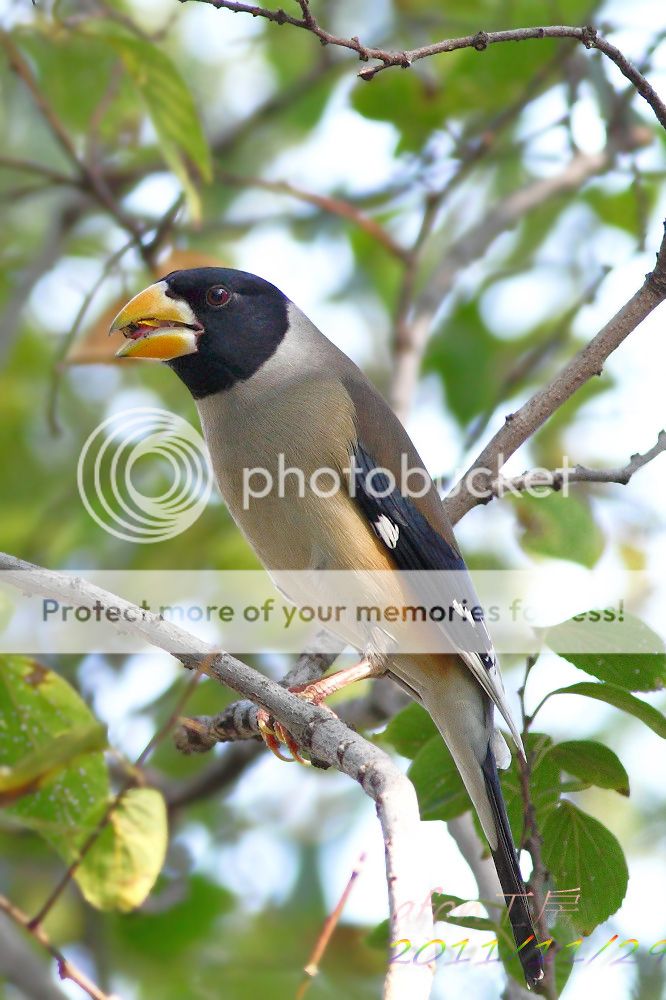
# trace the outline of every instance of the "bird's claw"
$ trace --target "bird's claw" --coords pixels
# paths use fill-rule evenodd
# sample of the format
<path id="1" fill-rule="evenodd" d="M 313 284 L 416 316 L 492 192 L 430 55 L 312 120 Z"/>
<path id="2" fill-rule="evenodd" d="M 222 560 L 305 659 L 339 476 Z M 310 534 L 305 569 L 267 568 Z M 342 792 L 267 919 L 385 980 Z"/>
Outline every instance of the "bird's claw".
<path id="1" fill-rule="evenodd" d="M 289 732 L 263 708 L 259 708 L 257 712 L 257 723 L 261 738 L 269 750 L 282 761 L 289 762 L 295 761 L 306 767 L 311 766 L 311 762 L 302 756 L 298 745 Z M 292 756 L 288 757 L 283 754 L 280 748 L 281 744 L 285 745 Z"/>

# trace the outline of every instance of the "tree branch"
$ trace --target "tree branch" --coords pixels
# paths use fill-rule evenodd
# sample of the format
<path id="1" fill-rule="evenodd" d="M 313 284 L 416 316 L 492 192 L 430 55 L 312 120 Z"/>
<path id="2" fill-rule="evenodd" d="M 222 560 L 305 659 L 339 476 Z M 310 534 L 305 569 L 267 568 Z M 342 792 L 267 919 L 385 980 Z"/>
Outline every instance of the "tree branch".
<path id="1" fill-rule="evenodd" d="M 255 187 L 279 194 L 284 194 L 317 207 L 329 214 L 336 215 L 349 221 L 365 232 L 393 256 L 404 262 L 409 252 L 392 238 L 390 233 L 378 222 L 349 201 L 329 195 L 323 195 L 297 187 L 285 181 L 273 181 L 258 177 L 245 177 L 217 170 L 216 176 L 225 183 L 236 186 Z"/>
<path id="2" fill-rule="evenodd" d="M 39 86 L 30 66 L 7 32 L 0 31 L 0 44 L 5 51 L 11 68 L 23 82 L 40 114 L 63 152 L 73 165 L 80 180 L 80 186 L 91 193 L 97 201 L 131 237 L 147 266 L 151 266 L 152 260 L 150 254 L 142 241 L 142 234 L 133 217 L 127 214 L 117 202 L 103 174 L 94 169 L 79 157 L 74 143 L 69 133 Z"/>
<path id="3" fill-rule="evenodd" d="M 0 911 L 4 912 L 12 921 L 30 934 L 37 943 L 51 955 L 57 962 L 60 979 L 68 979 L 77 985 L 93 1000 L 112 1000 L 109 996 L 105 993 L 77 967 L 64 956 L 62 952 L 51 943 L 50 939 L 41 927 L 31 927 L 29 917 L 5 897 L 0 894 Z M 45 999 L 49 994 L 45 992 L 40 995 L 40 1000 Z"/>
<path id="4" fill-rule="evenodd" d="M 666 232 L 658 252 L 655 269 L 647 275 L 642 286 L 634 295 L 581 351 L 565 365 L 550 383 L 536 392 L 521 408 L 506 417 L 505 422 L 444 500 L 446 511 L 454 524 L 486 496 L 492 495 L 493 483 L 497 480 L 502 466 L 578 389 L 593 377 L 601 375 L 605 361 L 637 327 L 666 297 Z"/>
<path id="5" fill-rule="evenodd" d="M 493 44 L 543 39 L 573 39 L 583 44 L 588 49 L 597 49 L 613 62 L 651 107 L 662 126 L 666 129 L 666 106 L 640 71 L 611 43 L 590 26 L 572 26 L 558 25 L 529 27 L 490 32 L 481 31 L 461 37 L 446 39 L 410 50 L 386 50 L 365 45 L 356 37 L 346 38 L 332 34 L 320 26 L 310 11 L 309 0 L 298 0 L 303 16 L 299 18 L 288 15 L 282 8 L 274 11 L 254 5 L 230 0 L 198 0 L 218 8 L 263 18 L 281 25 L 287 24 L 307 31 L 316 36 L 323 45 L 331 45 L 353 50 L 361 61 L 377 60 L 378 64 L 361 70 L 358 75 L 364 80 L 370 81 L 380 72 L 391 67 L 409 68 L 414 62 L 437 55 L 467 48 L 483 51 Z"/>
<path id="6" fill-rule="evenodd" d="M 445 252 L 418 299 L 408 326 L 408 332 L 396 341 L 396 355 L 392 383 L 391 396 L 397 413 L 405 416 L 417 383 L 423 354 L 434 321 L 445 297 L 451 290 L 460 272 L 485 254 L 498 235 L 510 229 L 529 213 L 549 200 L 576 190 L 592 177 L 605 171 L 612 165 L 616 149 L 611 144 L 599 154 L 576 154 L 561 172 L 551 177 L 531 182 L 500 201 L 481 221 L 461 234 Z M 644 143 L 644 136 L 638 134 L 633 137 L 638 146 Z"/>
<path id="7" fill-rule="evenodd" d="M 4 979 L 16 987 L 21 997 L 33 998 L 33 1000 L 66 1000 L 66 994 L 53 982 L 49 965 L 36 960 L 34 952 L 25 938 L 10 921 L 10 917 L 3 917 L 0 921 L 0 980 Z"/>
<path id="8" fill-rule="evenodd" d="M 258 737 L 260 733 L 257 716 L 258 707 L 252 700 L 242 700 L 231 703 L 215 716 L 198 716 L 180 720 L 180 725 L 173 735 L 178 751 L 186 754 L 207 752 L 218 743 L 241 741 Z M 339 642 L 335 637 L 322 630 L 317 633 L 312 643 L 299 657 L 292 669 L 288 671 L 279 683 L 286 688 L 304 685 L 319 679 L 339 656 Z"/>
<path id="9" fill-rule="evenodd" d="M 388 755 L 353 732 L 328 709 L 310 704 L 229 654 L 216 651 L 201 640 L 182 629 L 80 578 L 45 569 L 0 553 L 0 570 L 21 571 L 13 581 L 8 573 L 5 579 L 20 589 L 89 606 L 120 608 L 120 628 L 175 656 L 186 667 L 194 669 L 235 690 L 271 713 L 315 759 L 323 761 L 352 777 L 375 802 L 384 838 L 389 901 L 391 941 L 406 938 L 417 947 L 431 939 L 433 930 L 432 909 L 420 904 L 430 896 L 430 888 L 424 854 L 418 848 L 421 828 L 417 798 L 411 782 L 395 765 Z M 387 971 L 384 994 L 385 1000 L 399 1000 L 406 995 L 418 1000 L 429 996 L 433 967 L 413 963 L 403 964 L 390 962 Z"/>
<path id="10" fill-rule="evenodd" d="M 666 431 L 662 429 L 659 433 L 656 444 L 644 453 L 635 453 L 626 465 L 608 469 L 594 469 L 579 464 L 575 466 L 565 466 L 554 470 L 540 469 L 533 469 L 514 477 L 500 476 L 491 483 L 487 495 L 476 497 L 476 505 L 484 505 L 499 496 L 514 495 L 534 489 L 549 488 L 556 492 L 573 483 L 615 483 L 627 486 L 634 474 L 661 454 L 666 451 Z"/>

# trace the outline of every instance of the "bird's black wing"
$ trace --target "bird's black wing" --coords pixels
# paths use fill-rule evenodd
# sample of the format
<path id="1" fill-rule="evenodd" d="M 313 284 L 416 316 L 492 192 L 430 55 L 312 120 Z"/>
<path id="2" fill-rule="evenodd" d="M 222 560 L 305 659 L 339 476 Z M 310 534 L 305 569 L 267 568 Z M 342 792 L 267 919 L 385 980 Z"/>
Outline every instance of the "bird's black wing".
<path id="1" fill-rule="evenodd" d="M 491 640 L 482 617 L 481 605 L 464 561 L 460 555 L 439 532 L 435 530 L 410 497 L 403 495 L 387 475 L 388 470 L 382 469 L 362 443 L 356 442 L 350 491 L 377 536 L 389 552 L 397 569 L 405 571 L 445 571 L 436 574 L 428 573 L 417 584 L 419 595 L 430 606 L 443 606 L 448 613 L 441 623 L 451 649 L 457 653 L 495 704 L 507 723 L 518 747 L 522 750 L 522 742 L 507 702 Z M 419 580 L 414 574 L 409 580 Z"/>

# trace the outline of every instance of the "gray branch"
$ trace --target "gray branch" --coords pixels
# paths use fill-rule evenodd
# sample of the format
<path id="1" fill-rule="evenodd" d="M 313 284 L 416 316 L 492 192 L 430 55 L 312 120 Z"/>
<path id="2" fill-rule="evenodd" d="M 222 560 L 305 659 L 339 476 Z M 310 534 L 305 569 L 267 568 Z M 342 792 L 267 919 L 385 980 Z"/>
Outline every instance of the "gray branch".
<path id="1" fill-rule="evenodd" d="M 182 629 L 81 578 L 49 570 L 0 553 L 0 571 L 17 571 L 15 580 L 6 572 L 5 580 L 20 589 L 82 605 L 120 608 L 118 627 L 173 655 L 189 669 L 196 669 L 268 710 L 314 758 L 335 767 L 355 780 L 375 803 L 384 838 L 390 915 L 391 940 L 408 939 L 416 949 L 433 937 L 433 917 L 431 907 L 413 904 L 427 899 L 431 891 L 427 866 L 427 856 L 419 847 L 421 826 L 416 793 L 410 781 L 384 752 L 351 730 L 328 709 L 310 704 L 229 654 L 219 651 Z M 434 967 L 410 962 L 406 964 L 392 962 L 388 965 L 384 990 L 384 1000 L 425 1000 L 429 996 Z"/>
<path id="2" fill-rule="evenodd" d="M 595 376 L 600 376 L 607 359 L 666 297 L 666 233 L 661 244 L 654 270 L 648 274 L 642 286 L 589 343 L 570 360 L 546 386 L 540 389 L 519 409 L 506 417 L 504 424 L 482 451 L 444 500 L 447 513 L 454 524 L 476 505 L 485 501 L 499 477 L 502 466 L 579 388 Z"/>

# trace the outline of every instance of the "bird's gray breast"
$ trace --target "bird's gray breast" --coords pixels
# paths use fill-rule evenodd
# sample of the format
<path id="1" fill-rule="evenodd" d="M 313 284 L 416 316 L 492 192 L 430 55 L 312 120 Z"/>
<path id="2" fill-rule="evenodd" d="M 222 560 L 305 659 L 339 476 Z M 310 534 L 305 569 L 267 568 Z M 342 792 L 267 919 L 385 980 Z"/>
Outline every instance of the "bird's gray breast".
<path id="1" fill-rule="evenodd" d="M 232 516 L 266 566 L 272 569 L 304 569 L 323 564 L 331 547 L 336 514 L 348 499 L 344 478 L 355 433 L 353 404 L 338 378 L 313 375 L 278 386 L 263 387 L 258 391 L 246 383 L 196 402 L 217 482 Z"/>

